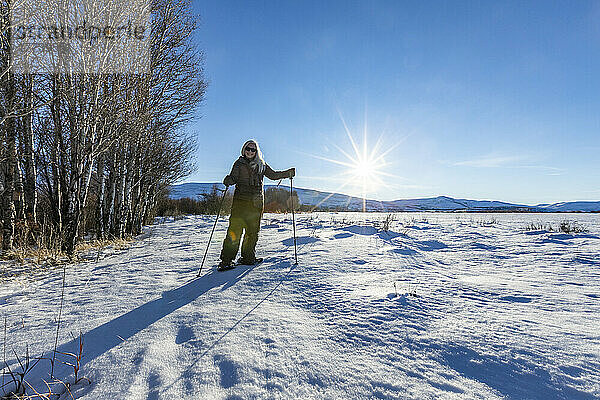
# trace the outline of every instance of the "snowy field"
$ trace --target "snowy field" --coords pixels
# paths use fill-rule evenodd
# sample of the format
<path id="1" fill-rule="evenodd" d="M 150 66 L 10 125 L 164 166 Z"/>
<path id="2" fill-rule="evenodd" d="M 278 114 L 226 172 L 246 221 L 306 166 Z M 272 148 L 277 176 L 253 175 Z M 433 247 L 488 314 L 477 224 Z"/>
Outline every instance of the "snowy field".
<path id="1" fill-rule="evenodd" d="M 264 216 L 257 254 L 266 258 L 263 264 L 219 273 L 214 269 L 228 220 L 220 220 L 202 277 L 195 279 L 215 217 L 190 217 L 149 226 L 127 250 L 105 249 L 99 254 L 90 254 L 90 261 L 66 268 L 65 299 L 59 341 L 59 351 L 76 351 L 79 330 L 85 337 L 81 374 L 92 381 L 76 384 L 72 395 L 82 399 L 447 399 L 600 399 L 600 214 L 463 214 L 447 213 L 395 214 L 388 231 L 383 231 L 386 214 L 317 213 L 296 215 L 299 265 L 294 266 L 291 216 L 270 214 Z M 32 355 L 52 356 L 61 293 L 62 269 L 58 268 L 30 277 L 0 282 L 0 309 L 7 326 L 4 357 L 14 372 L 20 370 L 14 352 L 24 358 L 27 343 Z M 527 225 L 557 225 L 565 219 L 577 221 L 589 231 L 572 235 L 544 230 L 526 230 Z M 48 379 L 49 362 L 43 359 L 25 378 L 42 390 L 41 378 Z M 55 367 L 55 376 L 72 381 L 67 367 Z"/>

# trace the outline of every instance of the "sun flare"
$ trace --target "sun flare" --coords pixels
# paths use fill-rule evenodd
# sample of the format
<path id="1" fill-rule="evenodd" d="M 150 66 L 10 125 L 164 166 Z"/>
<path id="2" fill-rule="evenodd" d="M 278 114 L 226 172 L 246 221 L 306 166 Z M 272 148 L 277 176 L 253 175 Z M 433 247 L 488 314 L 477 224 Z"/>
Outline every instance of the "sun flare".
<path id="1" fill-rule="evenodd" d="M 375 165 L 368 161 L 359 161 L 355 166 L 353 171 L 352 171 L 355 176 L 360 177 L 368 178 L 374 174 L 376 170 L 376 165 Z"/>
<path id="2" fill-rule="evenodd" d="M 359 145 L 352 135 L 341 113 L 339 113 L 340 118 L 351 145 L 353 151 L 348 152 L 336 144 L 332 144 L 343 156 L 344 159 L 334 159 L 317 156 L 313 156 L 347 168 L 341 173 L 345 178 L 342 184 L 337 190 L 347 187 L 359 193 L 363 201 L 362 207 L 364 212 L 366 207 L 366 198 L 368 194 L 372 193 L 385 184 L 382 178 L 385 176 L 394 177 L 396 176 L 387 172 L 391 163 L 385 161 L 385 157 L 401 143 L 399 142 L 384 149 L 382 144 L 383 134 L 376 140 L 374 146 L 369 147 L 368 142 L 368 135 L 366 123 L 363 132 L 362 144 Z M 321 203 L 329 198 L 329 196 L 321 202 Z"/>

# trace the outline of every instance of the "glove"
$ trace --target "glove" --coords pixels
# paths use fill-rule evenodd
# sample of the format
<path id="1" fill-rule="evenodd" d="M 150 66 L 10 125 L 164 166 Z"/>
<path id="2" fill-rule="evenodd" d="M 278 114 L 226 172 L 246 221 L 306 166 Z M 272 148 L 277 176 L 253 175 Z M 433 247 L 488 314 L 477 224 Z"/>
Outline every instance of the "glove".
<path id="1" fill-rule="evenodd" d="M 223 183 L 226 187 L 232 186 L 235 182 L 233 182 L 233 178 L 229 175 L 228 175 L 224 178 Z"/>
<path id="2" fill-rule="evenodd" d="M 287 170 L 289 176 L 287 177 L 292 178 L 295 176 L 295 168 L 291 168 Z"/>

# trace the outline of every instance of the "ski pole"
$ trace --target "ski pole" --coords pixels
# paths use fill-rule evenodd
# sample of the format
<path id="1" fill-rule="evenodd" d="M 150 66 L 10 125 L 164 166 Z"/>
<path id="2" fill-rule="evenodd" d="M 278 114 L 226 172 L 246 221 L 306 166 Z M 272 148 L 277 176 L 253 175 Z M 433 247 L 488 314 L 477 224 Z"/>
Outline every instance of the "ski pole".
<path id="1" fill-rule="evenodd" d="M 295 223 L 294 210 L 293 189 L 293 179 L 294 178 L 290 177 L 290 188 L 291 208 L 293 224 L 293 235 L 294 247 L 295 263 L 297 266 L 298 262 L 297 255 L 296 232 Z"/>
<path id="2" fill-rule="evenodd" d="M 226 195 L 229 186 L 226 186 L 226 188 L 224 191 L 223 196 L 220 203 L 216 218 L 210 235 L 206 250 L 199 270 L 198 275 L 199 276 L 200 276 L 209 248 L 212 238 L 214 232 L 220 215 L 220 211 L 223 205 Z"/>

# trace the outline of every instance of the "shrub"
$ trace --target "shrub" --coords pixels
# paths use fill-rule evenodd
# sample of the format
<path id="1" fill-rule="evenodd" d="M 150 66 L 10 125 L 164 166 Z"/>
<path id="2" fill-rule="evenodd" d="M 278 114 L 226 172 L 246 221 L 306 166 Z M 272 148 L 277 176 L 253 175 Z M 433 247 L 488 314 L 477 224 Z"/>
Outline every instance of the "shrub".
<path id="1" fill-rule="evenodd" d="M 547 223 L 548 224 L 544 224 L 543 222 L 533 222 L 525 226 L 524 230 L 527 231 L 547 231 L 552 232 L 555 230 L 554 229 L 551 224 Z"/>
<path id="2" fill-rule="evenodd" d="M 578 223 L 577 221 L 564 220 L 560 222 L 559 227 L 559 231 L 565 233 L 569 234 L 574 233 L 584 233 L 588 232 L 587 228 L 586 228 Z"/>
<path id="3" fill-rule="evenodd" d="M 533 222 L 528 225 L 523 229 L 526 231 L 536 231 L 559 232 L 569 234 L 584 233 L 588 232 L 588 229 L 576 221 L 566 220 L 562 220 L 558 225 L 558 227 L 554 227 L 551 223 Z"/>
<path id="4" fill-rule="evenodd" d="M 228 191 L 224 200 L 222 191 L 215 185 L 210 192 L 201 194 L 198 199 L 189 198 L 173 199 L 166 197 L 160 200 L 157 210 L 157 215 L 162 217 L 171 216 L 176 217 L 184 215 L 216 215 L 222 202 L 224 203 L 220 211 L 220 215 L 226 215 L 230 213 L 233 200 L 233 190 Z M 266 188 L 264 195 L 264 212 L 286 212 L 290 211 L 290 199 L 289 190 L 282 188 Z M 302 211 L 309 211 L 309 208 L 300 206 L 297 192 L 293 192 L 293 203 L 295 210 Z"/>
<path id="5" fill-rule="evenodd" d="M 390 228 L 393 221 L 394 222 L 395 221 L 395 217 L 394 214 L 390 214 L 392 213 L 388 214 L 387 214 L 382 224 L 382 228 L 385 232 L 389 231 Z"/>
<path id="6" fill-rule="evenodd" d="M 299 201 L 297 193 L 294 191 L 291 200 L 290 197 L 289 190 L 282 188 L 276 187 L 272 187 L 265 190 L 264 208 L 264 212 L 287 212 L 290 210 L 290 206 L 292 206 L 291 201 L 293 201 L 294 210 L 298 210 Z"/>

